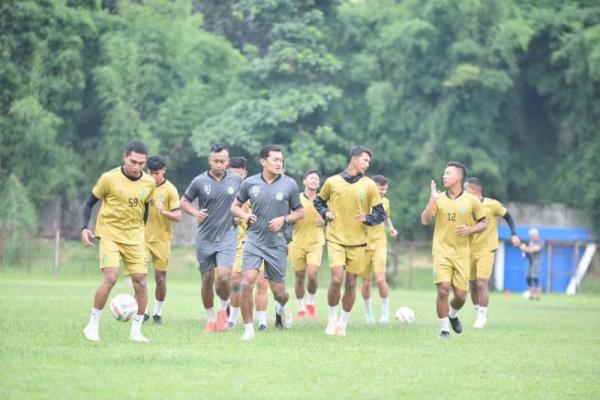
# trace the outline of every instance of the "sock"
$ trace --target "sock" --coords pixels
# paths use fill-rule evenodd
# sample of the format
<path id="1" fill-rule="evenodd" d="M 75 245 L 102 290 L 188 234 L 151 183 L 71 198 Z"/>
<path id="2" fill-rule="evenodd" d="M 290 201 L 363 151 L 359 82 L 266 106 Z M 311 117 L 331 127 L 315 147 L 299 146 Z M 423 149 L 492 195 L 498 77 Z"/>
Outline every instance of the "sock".
<path id="1" fill-rule="evenodd" d="M 253 323 L 245 323 L 244 326 L 244 331 L 245 333 L 254 332 L 254 327 Z"/>
<path id="2" fill-rule="evenodd" d="M 368 315 L 372 315 L 372 310 L 370 298 L 368 299 L 364 299 L 365 314 Z"/>
<path id="3" fill-rule="evenodd" d="M 478 312 L 480 313 L 478 314 L 484 317 L 487 317 L 487 307 L 484 307 L 480 306 Z"/>
<path id="4" fill-rule="evenodd" d="M 144 315 L 141 315 L 137 314 L 133 317 L 132 322 L 132 324 L 130 334 L 132 335 L 137 334 L 141 334 L 141 329 L 144 318 Z"/>
<path id="5" fill-rule="evenodd" d="M 102 310 L 92 308 L 88 325 L 93 326 L 98 326 L 99 324 L 102 312 Z"/>
<path id="6" fill-rule="evenodd" d="M 476 314 L 476 316 L 479 312 L 480 306 L 477 304 L 475 304 L 474 307 Z"/>
<path id="7" fill-rule="evenodd" d="M 144 314 L 146 314 L 147 316 L 148 312 L 148 306 L 147 304 L 144 312 Z"/>
<path id="8" fill-rule="evenodd" d="M 304 298 L 298 298 L 296 299 L 297 303 L 297 311 L 304 311 Z"/>
<path id="9" fill-rule="evenodd" d="M 164 301 L 161 301 L 155 300 L 154 312 L 153 313 L 154 315 L 161 316 L 162 311 L 162 307 L 164 303 Z"/>
<path id="10" fill-rule="evenodd" d="M 315 301 L 316 293 L 308 293 L 308 299 L 307 304 L 314 305 L 315 303 Z"/>
<path id="11" fill-rule="evenodd" d="M 228 320 L 228 322 L 234 323 L 235 324 L 237 320 L 237 317 L 241 308 L 237 307 L 230 306 L 230 312 Z"/>
<path id="12" fill-rule="evenodd" d="M 439 318 L 439 321 L 440 331 L 444 331 L 449 332 L 449 321 L 448 317 L 444 317 L 446 318 Z"/>
<path id="13" fill-rule="evenodd" d="M 340 326 L 344 328 L 347 326 L 348 321 L 350 317 L 350 312 L 342 311 L 342 313 L 340 319 L 338 323 L 338 326 Z"/>
<path id="14" fill-rule="evenodd" d="M 267 312 L 265 311 L 257 311 L 256 313 L 256 317 L 259 325 L 268 325 L 267 322 Z"/>
<path id="15" fill-rule="evenodd" d="M 206 312 L 207 321 L 210 322 L 215 322 L 216 320 L 216 316 L 213 308 L 209 308 L 205 310 Z"/>
<path id="16" fill-rule="evenodd" d="M 227 307 L 228 303 L 228 299 L 226 300 L 220 299 L 220 307 L 221 305 L 220 311 L 225 311 Z"/>
<path id="17" fill-rule="evenodd" d="M 330 306 L 329 309 L 329 319 L 337 319 L 337 306 Z"/>
<path id="18" fill-rule="evenodd" d="M 389 297 L 385 297 L 387 298 L 381 298 L 382 310 L 382 315 L 388 316 L 389 314 Z"/>
<path id="19" fill-rule="evenodd" d="M 449 316 L 451 318 L 456 318 L 457 316 L 458 310 L 453 309 L 451 305 L 450 307 Z"/>

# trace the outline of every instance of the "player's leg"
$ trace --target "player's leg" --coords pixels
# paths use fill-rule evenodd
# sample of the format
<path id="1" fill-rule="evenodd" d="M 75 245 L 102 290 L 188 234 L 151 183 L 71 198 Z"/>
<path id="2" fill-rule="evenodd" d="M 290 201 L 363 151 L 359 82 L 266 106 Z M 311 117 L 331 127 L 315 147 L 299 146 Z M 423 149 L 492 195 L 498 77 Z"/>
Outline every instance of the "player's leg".
<path id="1" fill-rule="evenodd" d="M 205 262 L 203 266 L 201 266 L 201 277 L 202 281 L 201 286 L 201 295 L 203 306 L 205 310 L 207 320 L 207 324 L 205 328 L 205 332 L 216 332 L 217 328 L 216 324 L 217 320 L 216 314 L 214 310 L 214 279 L 216 267 L 216 261 L 209 264 Z"/>
<path id="2" fill-rule="evenodd" d="M 451 285 L 449 281 L 447 282 L 436 282 L 437 289 L 436 306 L 436 310 L 438 318 L 440 329 L 440 337 L 449 337 L 449 316 L 448 318 L 449 310 L 449 296 L 451 289 Z"/>
<path id="3" fill-rule="evenodd" d="M 365 316 L 365 320 L 368 325 L 374 323 L 374 317 L 372 309 L 371 296 L 371 292 L 373 269 L 373 251 L 369 249 L 365 253 L 365 259 L 366 267 L 364 271 L 360 274 L 362 280 L 361 293 L 363 300 L 364 304 Z"/>
<path id="4" fill-rule="evenodd" d="M 268 290 L 269 284 L 265 276 L 264 262 L 261 262 L 258 275 L 256 282 L 255 300 L 256 316 L 259 331 L 267 330 L 268 326 L 268 316 L 267 312 L 268 304 Z"/>
<path id="5" fill-rule="evenodd" d="M 377 284 L 382 305 L 382 309 L 380 319 L 380 323 L 388 324 L 389 320 L 389 287 L 387 283 L 386 276 L 386 271 L 377 271 L 376 274 L 376 280 Z"/>
<path id="6" fill-rule="evenodd" d="M 536 300 L 541 300 L 541 294 L 542 290 L 541 286 L 539 282 L 539 277 L 536 277 L 534 280 L 534 291 L 536 296 Z"/>
<path id="7" fill-rule="evenodd" d="M 144 316 L 147 303 L 147 284 L 146 273 L 140 273 L 139 272 L 130 274 L 135 294 L 135 298 L 138 304 L 138 311 L 137 315 L 133 317 L 130 335 L 130 339 L 139 342 L 147 342 L 148 340 L 141 333 L 141 326 L 144 320 Z"/>
<path id="8" fill-rule="evenodd" d="M 338 320 L 337 315 L 337 307 L 341 298 L 341 290 L 344 274 L 344 266 L 346 262 L 346 255 L 344 247 L 335 243 L 329 242 L 327 244 L 330 271 L 331 275 L 329 288 L 328 289 L 328 303 L 329 309 L 328 324 L 326 330 L 326 334 L 331 335 L 335 335 Z"/>
<path id="9" fill-rule="evenodd" d="M 470 294 L 473 306 L 474 306 L 476 319 L 479 314 L 479 293 L 477 287 L 477 257 L 471 253 L 470 258 L 469 286 Z"/>
<path id="10" fill-rule="evenodd" d="M 307 284 L 308 299 L 307 300 L 306 309 L 310 318 L 315 319 L 317 318 L 317 315 L 315 303 L 316 293 L 318 286 L 318 277 L 319 265 L 315 265 L 309 264 L 306 269 L 307 279 L 308 283 Z"/>
<path id="11" fill-rule="evenodd" d="M 231 267 L 218 266 L 216 269 L 215 284 L 215 289 L 216 293 L 219 298 L 219 309 L 217 313 L 218 331 L 225 331 L 227 328 L 227 307 L 229 298 L 231 291 Z"/>
<path id="12" fill-rule="evenodd" d="M 288 305 L 289 295 L 285 286 L 285 279 L 288 266 L 288 248 L 286 244 L 271 248 L 264 253 L 264 276 L 268 281 L 272 291 L 276 304 L 276 327 L 283 328 L 291 328 L 293 321 L 293 317 Z"/>
<path id="13" fill-rule="evenodd" d="M 301 270 L 295 270 L 295 293 L 297 305 L 297 318 L 300 319 L 304 318 L 305 314 L 304 303 L 305 292 L 305 288 L 306 268 Z"/>
<path id="14" fill-rule="evenodd" d="M 253 299 L 252 294 L 259 272 L 258 268 L 252 268 L 250 269 L 243 269 L 241 285 L 241 294 L 240 298 L 241 302 L 241 311 L 244 324 L 244 333 L 241 340 L 253 340 L 255 336 L 253 324 Z"/>
<path id="15" fill-rule="evenodd" d="M 106 303 L 111 290 L 117 282 L 119 270 L 119 267 L 105 267 L 102 269 L 103 275 L 102 281 L 95 291 L 94 302 L 88 323 L 83 330 L 85 338 L 91 341 L 99 341 L 99 324 L 103 309 Z"/>
<path id="16" fill-rule="evenodd" d="M 231 284 L 231 291 L 229 301 L 230 307 L 230 311 L 228 319 L 228 328 L 233 328 L 237 323 L 237 318 L 240 311 L 240 303 L 241 281 L 242 277 L 241 270 L 241 265 L 243 250 L 243 242 L 237 245 L 235 261 L 232 269 Z"/>
<path id="17" fill-rule="evenodd" d="M 346 332 L 346 329 L 350 316 L 356 297 L 356 288 L 358 276 L 366 270 L 366 259 L 367 255 L 364 247 L 345 248 L 346 256 L 346 260 L 344 286 L 344 293 L 342 297 L 342 312 L 336 328 L 336 336 L 345 336 Z"/>
<path id="18" fill-rule="evenodd" d="M 470 289 L 473 290 L 474 287 L 478 294 L 478 306 L 476 310 L 477 314 L 475 322 L 473 327 L 477 329 L 482 329 L 486 325 L 487 319 L 487 312 L 489 300 L 489 289 L 488 291 L 489 280 L 479 278 L 475 281 L 475 285 L 470 285 Z"/>
<path id="19" fill-rule="evenodd" d="M 167 273 L 169 266 L 169 261 L 171 258 L 171 243 L 169 241 L 159 243 L 158 250 L 153 254 L 154 268 L 155 290 L 155 302 L 153 314 L 153 323 L 162 324 L 162 310 L 164 302 L 166 298 L 167 289 L 166 280 Z"/>

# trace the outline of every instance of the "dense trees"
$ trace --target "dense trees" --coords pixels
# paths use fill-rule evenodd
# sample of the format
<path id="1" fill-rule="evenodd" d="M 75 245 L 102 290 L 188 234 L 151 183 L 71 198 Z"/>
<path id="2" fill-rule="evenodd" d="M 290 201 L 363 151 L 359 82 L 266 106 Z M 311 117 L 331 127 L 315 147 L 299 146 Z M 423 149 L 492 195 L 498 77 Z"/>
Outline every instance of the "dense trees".
<path id="1" fill-rule="evenodd" d="M 203 168 L 209 143 L 223 141 L 256 163 L 256 150 L 264 143 L 278 143 L 286 147 L 288 172 L 297 176 L 306 168 L 318 167 L 330 175 L 344 166 L 346 149 L 353 143 L 365 143 L 377 152 L 371 171 L 391 176 L 394 214 L 407 237 L 418 233 L 418 214 L 428 193 L 428 181 L 439 174 L 447 160 L 460 159 L 485 182 L 488 192 L 504 200 L 563 201 L 584 209 L 600 227 L 600 9 L 593 1 L 393 0 L 348 1 L 320 0 L 146 0 L 142 1 L 44 0 L 4 0 L 0 5 L 0 175 L 3 189 L 11 182 L 22 181 L 29 199 L 39 208 L 50 198 L 72 196 L 87 190 L 100 172 L 118 163 L 122 144 L 136 136 L 169 158 L 172 179 L 181 186 Z"/>

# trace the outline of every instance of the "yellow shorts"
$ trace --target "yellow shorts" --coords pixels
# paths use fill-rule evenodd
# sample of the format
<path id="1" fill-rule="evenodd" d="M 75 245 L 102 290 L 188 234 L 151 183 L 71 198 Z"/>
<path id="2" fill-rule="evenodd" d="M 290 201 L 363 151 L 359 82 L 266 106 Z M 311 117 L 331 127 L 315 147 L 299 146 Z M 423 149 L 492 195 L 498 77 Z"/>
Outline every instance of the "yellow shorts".
<path id="1" fill-rule="evenodd" d="M 301 271 L 305 270 L 307 265 L 320 266 L 322 260 L 323 246 L 322 244 L 318 244 L 311 247 L 307 249 L 297 246 L 291 243 L 288 247 L 288 258 L 289 266 L 295 271 Z"/>
<path id="2" fill-rule="evenodd" d="M 243 242 L 238 242 L 238 244 L 236 250 L 236 255 L 234 261 L 234 263 L 232 269 L 232 273 L 242 273 L 241 268 L 243 253 Z M 263 260 L 260 267 L 260 271 L 264 270 L 264 262 Z"/>
<path id="3" fill-rule="evenodd" d="M 365 256 L 366 246 L 356 247 L 351 247 L 343 246 L 339 244 L 331 242 L 327 242 L 327 246 L 330 268 L 344 266 L 347 272 L 358 275 L 365 269 Z"/>
<path id="4" fill-rule="evenodd" d="M 448 258 L 435 256 L 433 257 L 434 265 L 434 284 L 448 282 L 454 287 L 468 292 L 469 287 L 468 283 L 469 273 L 469 256 L 458 258 Z"/>
<path id="5" fill-rule="evenodd" d="M 101 238 L 99 241 L 99 257 L 100 271 L 107 267 L 119 267 L 121 259 L 123 260 L 124 270 L 124 275 L 129 275 L 133 273 L 147 273 L 146 254 L 145 246 L 143 243 L 137 244 L 124 244 L 115 242 L 105 238 Z"/>
<path id="6" fill-rule="evenodd" d="M 152 242 L 150 243 L 146 242 L 147 260 L 148 262 L 153 261 L 154 266 L 155 270 L 165 272 L 169 269 L 169 262 L 171 254 L 171 245 L 170 241 L 162 241 L 160 242 Z"/>
<path id="7" fill-rule="evenodd" d="M 387 246 L 379 246 L 374 249 L 367 249 L 365 252 L 365 268 L 359 276 L 364 279 L 369 279 L 374 273 L 383 272 L 385 273 L 387 269 Z"/>
<path id="8" fill-rule="evenodd" d="M 491 276 L 494 262 L 495 252 L 487 252 L 482 254 L 471 254 L 470 261 L 470 280 L 483 279 L 489 280 Z"/>

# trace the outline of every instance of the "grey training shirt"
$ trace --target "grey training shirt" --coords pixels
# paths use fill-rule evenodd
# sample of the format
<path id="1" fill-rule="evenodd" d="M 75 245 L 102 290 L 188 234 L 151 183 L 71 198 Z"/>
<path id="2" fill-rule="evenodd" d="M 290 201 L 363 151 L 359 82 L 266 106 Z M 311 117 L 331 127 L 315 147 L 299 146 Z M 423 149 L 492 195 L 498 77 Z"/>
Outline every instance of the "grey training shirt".
<path id="1" fill-rule="evenodd" d="M 289 214 L 291 210 L 295 210 L 302 207 L 296 182 L 291 178 L 285 175 L 281 175 L 269 185 L 264 179 L 261 173 L 248 178 L 241 184 L 237 199 L 243 203 L 250 199 L 253 214 L 257 216 L 256 222 L 249 226 L 247 241 L 259 247 L 262 246 L 273 247 L 287 244 L 283 234 L 283 228 L 278 232 L 269 231 L 268 224 L 272 218 L 284 216 Z"/>
<path id="2" fill-rule="evenodd" d="M 215 242 L 223 240 L 226 232 L 234 226 L 234 220 L 230 210 L 241 183 L 242 179 L 240 176 L 234 173 L 226 172 L 222 179 L 218 181 L 207 171 L 194 178 L 184 193 L 184 197 L 191 202 L 198 198 L 198 209 L 207 209 L 208 216 L 203 222 L 198 224 L 197 239 Z"/>

